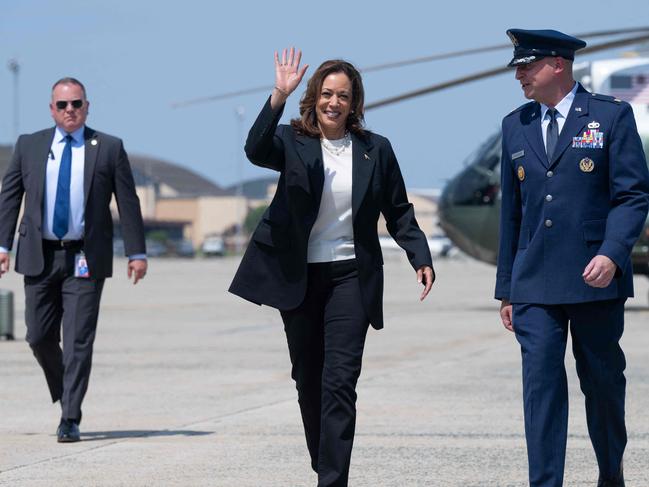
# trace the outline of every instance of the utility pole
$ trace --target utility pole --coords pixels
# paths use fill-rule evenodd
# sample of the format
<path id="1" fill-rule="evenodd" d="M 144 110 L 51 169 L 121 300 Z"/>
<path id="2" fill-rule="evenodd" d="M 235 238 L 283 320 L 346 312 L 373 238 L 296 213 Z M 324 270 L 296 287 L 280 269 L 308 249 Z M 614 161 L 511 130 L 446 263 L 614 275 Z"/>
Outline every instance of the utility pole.
<path id="1" fill-rule="evenodd" d="M 235 152 L 236 153 L 237 177 L 238 182 L 236 186 L 237 206 L 236 243 L 235 247 L 238 254 L 243 250 L 243 225 L 245 217 L 245 210 L 247 205 L 244 205 L 242 201 L 243 197 L 243 167 L 244 163 L 242 155 L 242 143 L 243 127 L 245 112 L 244 106 L 238 106 L 235 111 L 237 124 Z"/>
<path id="2" fill-rule="evenodd" d="M 14 58 L 9 60 L 8 65 L 8 69 L 12 72 L 13 76 L 14 91 L 13 104 L 13 126 L 14 134 L 13 140 L 16 141 L 19 135 L 19 76 L 20 66 L 16 58 Z"/>

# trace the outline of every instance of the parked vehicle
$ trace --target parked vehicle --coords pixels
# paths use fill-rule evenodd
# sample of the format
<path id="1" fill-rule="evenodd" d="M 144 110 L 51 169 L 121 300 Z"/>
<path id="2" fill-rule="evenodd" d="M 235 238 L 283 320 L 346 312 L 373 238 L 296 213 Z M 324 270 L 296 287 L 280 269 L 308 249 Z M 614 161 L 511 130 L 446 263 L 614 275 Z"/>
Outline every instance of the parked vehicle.
<path id="1" fill-rule="evenodd" d="M 167 255 L 168 250 L 166 246 L 158 240 L 151 239 L 147 239 L 146 242 L 147 257 L 158 257 Z"/>
<path id="2" fill-rule="evenodd" d="M 208 256 L 223 256 L 225 253 L 225 244 L 224 240 L 221 236 L 213 235 L 211 236 L 207 236 L 204 241 L 201 248 L 203 255 Z"/>
<path id="3" fill-rule="evenodd" d="M 176 240 L 170 240 L 168 243 L 168 247 L 170 255 L 181 257 L 194 257 L 195 251 L 192 241 L 188 239 L 180 239 Z"/>

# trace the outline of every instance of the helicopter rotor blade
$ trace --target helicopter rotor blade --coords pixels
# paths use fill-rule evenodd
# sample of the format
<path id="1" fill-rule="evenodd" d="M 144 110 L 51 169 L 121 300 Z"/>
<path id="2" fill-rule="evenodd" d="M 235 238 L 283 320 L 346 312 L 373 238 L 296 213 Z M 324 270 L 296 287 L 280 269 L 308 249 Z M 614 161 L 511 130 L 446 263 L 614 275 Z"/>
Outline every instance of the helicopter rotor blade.
<path id="1" fill-rule="evenodd" d="M 216 95 L 196 98 L 184 101 L 172 103 L 171 108 L 179 108 L 197 104 L 202 104 L 208 102 L 216 101 L 224 99 L 232 98 L 244 95 L 256 93 L 264 91 L 270 91 L 273 87 L 273 85 L 265 85 L 252 88 L 224 93 Z"/>
<path id="2" fill-rule="evenodd" d="M 360 71 L 364 73 L 406 66 L 433 61 L 480 53 L 489 52 L 512 47 L 511 43 L 506 43 L 476 48 L 450 52 L 405 60 L 375 65 L 364 68 Z M 579 38 L 602 37 L 643 32 L 649 32 L 649 27 L 644 27 L 640 28 L 635 28 L 600 31 L 593 31 L 585 33 L 574 34 L 575 37 Z"/>
<path id="3" fill-rule="evenodd" d="M 370 110 L 421 96 L 427 94 L 458 86 L 474 81 L 491 77 L 511 71 L 511 68 L 504 66 L 476 73 L 419 89 L 366 104 L 364 110 Z M 587 54 L 643 42 L 649 40 L 649 32 L 642 35 L 621 39 L 587 47 L 581 50 L 579 54 Z"/>
<path id="4" fill-rule="evenodd" d="M 359 70 L 363 73 L 374 72 L 447 59 L 499 50 L 511 47 L 511 43 L 503 43 L 494 45 L 449 52 L 380 64 L 365 67 Z M 274 86 L 269 84 L 245 89 L 232 91 L 210 96 L 200 97 L 184 101 L 171 103 L 171 108 L 180 108 L 193 105 L 207 103 L 242 96 L 271 90 Z M 635 27 L 631 28 L 588 32 L 575 34 L 575 37 L 582 38 L 603 37 L 644 32 L 649 32 L 649 27 Z M 470 79 L 464 82 L 472 81 L 474 79 Z M 586 52 L 585 48 L 582 52 Z"/>

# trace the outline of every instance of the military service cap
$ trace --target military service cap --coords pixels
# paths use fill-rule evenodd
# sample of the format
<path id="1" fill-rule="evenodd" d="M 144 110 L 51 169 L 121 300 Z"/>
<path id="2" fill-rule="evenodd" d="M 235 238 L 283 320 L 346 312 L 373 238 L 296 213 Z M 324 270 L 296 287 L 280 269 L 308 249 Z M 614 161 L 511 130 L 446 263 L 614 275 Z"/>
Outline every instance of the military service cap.
<path id="1" fill-rule="evenodd" d="M 586 47 L 586 42 L 579 39 L 554 30 L 536 30 L 510 29 L 506 31 L 514 46 L 514 51 L 513 58 L 508 65 L 508 67 L 515 67 L 521 65 L 529 64 L 545 57 L 561 57 L 569 60 L 573 60 L 575 51 Z"/>

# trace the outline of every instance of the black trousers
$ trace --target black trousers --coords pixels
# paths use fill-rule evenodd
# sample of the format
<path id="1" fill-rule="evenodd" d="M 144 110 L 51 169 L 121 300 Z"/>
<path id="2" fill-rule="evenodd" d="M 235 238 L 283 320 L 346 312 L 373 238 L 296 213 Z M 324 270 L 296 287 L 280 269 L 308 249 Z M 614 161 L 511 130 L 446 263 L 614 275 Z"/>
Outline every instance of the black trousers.
<path id="1" fill-rule="evenodd" d="M 312 467 L 318 474 L 318 487 L 347 487 L 350 462 L 355 429 L 356 407 L 356 384 L 361 371 L 362 356 L 369 321 L 362 304 L 358 274 L 355 259 L 317 264 L 309 264 L 307 293 L 303 302 L 297 309 L 281 312 L 285 327 L 292 367 L 292 377 L 296 383 L 300 408 Z"/>
<path id="2" fill-rule="evenodd" d="M 51 248 L 44 248 L 45 267 L 41 275 L 33 277 L 25 276 L 24 280 L 26 301 L 25 317 L 27 329 L 27 340 L 44 372 L 53 402 L 61 400 L 62 418 L 81 420 L 81 404 L 87 390 L 91 367 L 93 346 L 104 279 L 96 279 L 74 278 L 74 255 L 81 249 L 77 248 L 55 250 Z M 63 332 L 63 348 L 61 348 L 61 328 Z"/>

